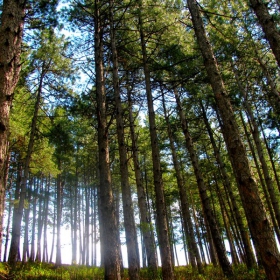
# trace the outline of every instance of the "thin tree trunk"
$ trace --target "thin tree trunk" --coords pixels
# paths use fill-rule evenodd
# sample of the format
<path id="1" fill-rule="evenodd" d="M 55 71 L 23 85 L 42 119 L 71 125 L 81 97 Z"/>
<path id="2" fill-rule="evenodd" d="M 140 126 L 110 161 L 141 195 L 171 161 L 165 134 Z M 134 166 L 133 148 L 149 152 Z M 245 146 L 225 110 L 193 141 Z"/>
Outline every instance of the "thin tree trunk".
<path id="1" fill-rule="evenodd" d="M 111 180 L 109 151 L 107 118 L 106 109 L 106 99 L 103 62 L 103 26 L 102 28 L 103 20 L 99 10 L 104 1 L 95 0 L 95 35 L 94 39 L 95 57 L 96 87 L 97 116 L 98 122 L 98 143 L 99 165 L 99 172 L 100 186 L 99 191 L 100 205 L 99 203 L 100 211 L 100 217 L 102 241 L 101 247 L 102 249 L 102 258 L 105 270 L 105 280 L 120 280 L 121 277 L 120 272 L 120 268 L 119 247 L 117 223 L 115 215 L 115 211 Z"/>
<path id="2" fill-rule="evenodd" d="M 240 112 L 240 116 L 247 139 L 252 156 L 254 160 L 257 172 L 259 176 L 260 186 L 261 184 L 264 194 L 264 195 L 270 215 L 275 232 L 278 239 L 278 242 L 280 242 L 280 232 L 278 224 L 276 219 L 275 216 L 270 198 L 269 199 L 269 195 L 265 181 L 263 178 L 263 173 L 262 175 L 261 169 L 258 162 L 256 153 L 251 140 L 248 133 L 244 118 L 243 117 L 242 112 Z"/>
<path id="3" fill-rule="evenodd" d="M 116 212 L 117 228 L 120 229 L 120 210 L 119 212 L 120 206 L 120 191 L 119 187 L 117 187 L 115 188 L 114 189 L 115 206 Z M 124 271 L 123 259 L 121 246 L 121 242 L 120 231 L 118 231 L 119 251 L 120 266 L 121 270 L 121 277 L 123 277 Z"/>
<path id="4" fill-rule="evenodd" d="M 135 131 L 134 128 L 134 122 L 132 108 L 131 92 L 132 91 L 128 90 L 129 113 L 130 131 L 131 138 L 132 144 L 132 154 L 134 166 L 134 172 L 136 180 L 137 193 L 138 201 L 138 205 L 140 213 L 140 228 L 143 235 L 143 238 L 147 260 L 148 267 L 154 277 L 156 277 L 157 271 L 157 262 L 156 251 L 151 222 L 148 211 L 147 199 L 145 198 L 147 197 L 144 186 L 139 161 L 138 150 Z"/>
<path id="5" fill-rule="evenodd" d="M 182 211 L 180 211 L 180 220 L 182 227 L 182 237 L 183 241 L 186 240 L 187 240 L 187 236 L 186 236 L 188 233 L 189 232 L 185 232 L 183 219 L 182 215 Z M 186 265 L 189 265 L 190 262 L 189 261 L 188 253 L 189 249 L 188 251 L 187 243 L 185 242 L 183 242 L 183 245 L 186 262 Z M 181 207 L 180 208 L 181 210 Z"/>
<path id="6" fill-rule="evenodd" d="M 38 203 L 39 203 L 38 215 L 37 234 L 37 249 L 35 261 L 40 262 L 42 261 L 42 254 L 41 243 L 43 228 L 43 212 L 44 208 L 43 201 L 43 188 L 44 180 L 41 175 L 40 178 L 40 184 L 39 199 Z"/>
<path id="7" fill-rule="evenodd" d="M 43 64 L 40 77 L 34 109 L 31 125 L 30 135 L 26 155 L 25 160 L 24 158 L 23 174 L 20 193 L 19 202 L 18 206 L 14 208 L 13 219 L 13 224 L 12 237 L 9 258 L 9 262 L 11 266 L 14 266 L 17 258 L 17 252 L 19 247 L 21 226 L 22 219 L 24 207 L 24 204 L 26 196 L 26 189 L 29 173 L 29 168 L 33 151 L 35 141 L 37 122 L 39 111 L 43 86 L 43 80 L 45 75 L 44 62 Z"/>
<path id="8" fill-rule="evenodd" d="M 237 265 L 239 262 L 237 254 L 235 248 L 234 243 L 230 229 L 228 219 L 226 208 L 226 206 L 220 190 L 217 179 L 216 175 L 214 174 L 216 188 L 216 192 L 219 200 L 219 204 L 221 208 L 221 211 L 224 224 L 224 227 L 226 231 L 227 238 L 229 243 L 232 261 L 233 266 L 234 265 Z"/>
<path id="9" fill-rule="evenodd" d="M 177 105 L 177 108 L 179 115 L 183 132 L 185 137 L 185 142 L 192 164 L 196 178 L 197 183 L 202 204 L 204 216 L 207 221 L 205 221 L 209 226 L 210 231 L 220 264 L 223 270 L 225 275 L 231 277 L 233 274 L 233 272 L 228 259 L 226 255 L 226 251 L 220 235 L 220 234 L 216 218 L 208 196 L 207 191 L 202 173 L 200 169 L 198 157 L 194 149 L 193 142 L 191 136 L 189 132 L 188 126 L 185 115 L 182 108 L 180 99 L 177 91 L 175 90 L 174 92 Z"/>
<path id="10" fill-rule="evenodd" d="M 44 222 L 43 220 L 44 225 L 43 240 L 43 262 L 48 262 L 48 240 L 47 232 L 48 228 L 49 209 L 49 205 L 50 187 L 50 181 L 51 179 L 50 174 L 48 180 L 47 178 L 46 187 L 44 201 L 44 212 L 43 216 Z"/>
<path id="11" fill-rule="evenodd" d="M 89 261 L 90 251 L 89 253 L 90 245 L 90 220 L 89 197 L 90 199 L 89 192 L 89 185 L 86 185 L 85 188 L 85 229 L 84 233 L 85 239 L 85 265 L 88 266 L 89 266 Z"/>
<path id="12" fill-rule="evenodd" d="M 83 200 L 82 202 L 83 194 L 83 190 L 81 190 L 81 196 L 79 193 L 78 208 L 78 226 L 79 244 L 79 262 L 77 262 L 81 265 L 83 265 L 83 261 L 84 247 L 83 231 L 83 226 L 81 225 L 84 225 L 84 217 L 82 213 L 82 206 Z"/>
<path id="13" fill-rule="evenodd" d="M 5 241 L 4 251 L 3 262 L 6 262 L 7 260 L 7 255 L 9 242 L 10 232 L 10 225 L 12 213 L 12 203 L 9 203 L 7 218 L 6 232 Z M 12 197 L 11 199 L 11 194 L 9 191 L 8 197 L 11 201 Z"/>
<path id="14" fill-rule="evenodd" d="M 77 264 L 77 246 L 78 240 L 77 236 L 78 226 L 78 205 L 77 207 L 78 201 L 78 182 L 79 178 L 78 169 L 78 157 L 76 157 L 76 166 L 75 177 L 74 194 L 72 191 L 72 195 L 73 199 L 71 201 L 73 209 L 71 208 L 72 218 L 72 223 L 71 221 L 72 229 L 71 227 L 72 235 L 72 264 Z M 77 154 L 78 152 L 78 147 L 77 149 Z"/>
<path id="15" fill-rule="evenodd" d="M 94 227 L 93 232 L 93 240 L 94 244 L 93 251 L 93 258 L 92 263 L 93 261 L 93 266 L 97 266 L 97 213 L 98 209 L 97 204 L 97 190 L 98 189 L 94 188 L 93 197 L 93 214 L 92 219 L 93 217 L 93 223 L 92 223 Z"/>
<path id="16" fill-rule="evenodd" d="M 267 164 L 263 150 L 262 143 L 260 137 L 260 133 L 258 125 L 250 105 L 247 99 L 247 95 L 244 88 L 242 86 L 237 69 L 236 68 L 232 63 L 232 68 L 234 72 L 235 76 L 239 89 L 243 96 L 243 103 L 247 113 L 248 118 L 252 126 L 251 131 L 257 151 L 259 159 L 262 169 L 264 178 L 272 205 L 278 225 L 279 228 L 280 226 L 280 213 L 279 202 L 275 192 L 273 182 L 271 177 L 269 173 L 269 169 Z"/>
<path id="17" fill-rule="evenodd" d="M 61 255 L 61 231 L 62 211 L 62 190 L 63 190 L 61 174 L 58 174 L 57 177 L 56 184 L 56 188 L 57 202 L 56 200 L 57 206 L 57 212 L 56 235 L 56 262 L 55 260 L 56 265 L 60 266 L 62 264 Z M 58 168 L 60 171 L 61 167 L 61 163 L 59 158 Z"/>
<path id="18" fill-rule="evenodd" d="M 145 79 L 146 93 L 148 105 L 149 127 L 150 133 L 150 137 L 152 152 L 153 170 L 154 182 L 154 186 L 156 197 L 156 217 L 158 233 L 159 244 L 162 266 L 162 275 L 164 280 L 173 280 L 174 276 L 171 253 L 171 248 L 168 229 L 167 213 L 166 208 L 162 175 L 161 167 L 160 162 L 160 155 L 158 143 L 157 130 L 155 120 L 155 116 L 151 86 L 150 70 L 149 70 L 145 36 L 143 28 L 142 17 L 140 10 L 142 2 L 140 3 L 139 10 L 139 29 L 141 42 L 142 58 Z"/>
<path id="19" fill-rule="evenodd" d="M 49 262 L 52 263 L 54 252 L 55 241 L 56 231 L 55 233 L 56 225 L 56 213 L 55 209 L 56 210 L 54 206 L 53 221 L 53 225 L 52 240 L 52 244 L 50 253 L 50 257 Z"/>
<path id="20" fill-rule="evenodd" d="M 120 91 L 118 68 L 118 56 L 116 46 L 115 36 L 114 17 L 114 1 L 110 0 L 110 32 L 111 46 L 113 66 L 113 83 L 114 95 L 116 110 L 116 119 L 117 133 L 118 145 L 120 164 L 121 186 L 122 192 L 122 200 L 124 220 L 124 226 L 125 230 L 126 242 L 128 261 L 128 265 L 129 277 L 136 280 L 139 279 L 140 264 L 139 255 L 139 250 L 137 240 L 137 236 L 133 206 L 132 196 L 129 181 L 128 163 L 127 154 L 127 148 L 125 142 L 124 128 L 123 113 Z"/>
<path id="21" fill-rule="evenodd" d="M 190 260 L 192 267 L 197 267 L 200 274 L 204 273 L 198 249 L 195 239 L 195 237 L 192 220 L 190 210 L 189 200 L 187 195 L 187 191 L 185 186 L 181 172 L 180 165 L 177 157 L 174 138 L 172 133 L 168 115 L 167 114 L 164 95 L 162 95 L 162 101 L 165 119 L 167 127 L 168 134 L 172 155 L 173 163 L 176 174 L 177 184 L 179 191 L 181 206 L 183 222 L 184 230 L 186 234 L 187 232 L 186 239 L 188 245 Z"/>
<path id="22" fill-rule="evenodd" d="M 238 184 L 239 192 L 246 215 L 248 223 L 257 251 L 261 257 L 268 279 L 275 279 L 280 278 L 280 255 L 276 243 L 273 232 L 270 227 L 269 221 L 259 194 L 258 187 L 252 172 L 240 134 L 230 101 L 227 95 L 226 90 L 221 77 L 215 57 L 205 31 L 203 23 L 197 4 L 195 0 L 188 0 L 188 6 L 191 13 L 193 23 L 198 43 L 204 60 L 204 64 L 214 93 L 214 97 L 223 123 L 222 130 L 231 160 Z"/>
<path id="23" fill-rule="evenodd" d="M 277 171 L 274 160 L 273 159 L 273 155 L 270 147 L 269 146 L 266 135 L 265 134 L 260 117 L 258 117 L 259 121 L 259 125 L 262 132 L 263 140 L 265 144 L 266 149 L 269 156 L 270 161 L 273 171 L 275 180 L 277 184 L 278 190 L 280 193 L 280 183 Z M 257 113 L 258 115 L 258 111 L 256 109 Z"/>
<path id="24" fill-rule="evenodd" d="M 245 259 L 248 269 L 252 269 L 256 264 L 256 263 L 248 232 L 245 228 L 243 220 L 234 196 L 233 191 L 232 185 L 226 171 L 225 166 L 214 138 L 213 132 L 209 123 L 203 103 L 200 100 L 200 105 L 202 112 L 203 119 L 206 126 L 207 130 L 212 146 L 216 160 L 219 166 L 220 171 L 223 179 L 225 191 L 229 195 L 230 201 L 232 205 L 234 215 L 236 219 L 240 232 L 244 246 L 245 254 Z"/>
<path id="25" fill-rule="evenodd" d="M 2 229 L 3 231 L 3 224 L 2 226 L 3 220 L 3 216 L 1 213 L 2 209 L 5 209 L 6 195 L 8 178 L 9 174 L 9 170 L 10 158 L 11 154 L 9 152 L 6 159 L 4 173 L 2 183 L 0 182 L 0 204 L 1 202 L 0 209 L 0 244 L 2 244 L 3 238 L 2 233 L 3 235 Z M 0 262 L 2 258 L 2 246 L 0 246 Z M 1 188 L 2 184 L 5 188 L 5 191 L 2 191 Z M 7 144 L 7 152 L 9 149 L 9 141 Z M 1 170 L 0 172 L 0 180 L 1 182 Z M 0 165 L 1 167 L 1 163 Z M 1 134 L 1 131 L 0 133 Z M 1 136 L 0 137 L 1 139 Z"/>
<path id="26" fill-rule="evenodd" d="M 33 195 L 32 212 L 32 227 L 31 244 L 30 261 L 35 261 L 35 235 L 37 219 L 37 207 L 36 207 L 38 199 L 38 190 L 39 186 L 38 179 L 36 181 L 34 178 L 33 183 L 34 187 L 33 191 Z"/>
<path id="27" fill-rule="evenodd" d="M 24 210 L 24 238 L 23 245 L 22 258 L 22 262 L 25 263 L 29 258 L 29 221 L 30 209 L 30 205 L 28 205 L 28 208 Z M 29 187 L 27 191 L 27 196 L 28 204 L 31 200 L 31 192 L 32 180 L 31 178 L 29 185 Z"/>
<path id="28" fill-rule="evenodd" d="M 199 225 L 197 217 L 195 211 L 194 201 L 193 200 L 192 193 L 190 192 L 191 205 L 193 214 L 192 216 L 194 221 L 198 243 L 200 250 L 201 258 L 204 264 L 206 263 L 206 260 L 204 251 L 202 243 L 202 238 L 199 229 L 200 228 Z"/>

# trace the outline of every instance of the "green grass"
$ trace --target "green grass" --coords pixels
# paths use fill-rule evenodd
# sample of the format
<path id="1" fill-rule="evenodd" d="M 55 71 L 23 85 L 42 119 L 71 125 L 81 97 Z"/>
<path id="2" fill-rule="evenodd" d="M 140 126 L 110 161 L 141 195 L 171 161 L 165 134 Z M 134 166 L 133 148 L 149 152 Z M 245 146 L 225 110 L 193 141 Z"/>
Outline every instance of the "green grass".
<path id="1" fill-rule="evenodd" d="M 27 264 L 18 263 L 16 268 L 13 271 L 6 263 L 0 263 L 0 279 L 6 279 L 23 280 L 27 279 L 56 280 L 99 280 L 103 279 L 104 272 L 102 268 L 96 267 L 90 267 L 78 265 L 68 265 L 56 266 L 52 264 L 42 263 L 34 262 L 36 263 L 25 263 Z M 175 280 L 221 280 L 226 279 L 223 274 L 220 268 L 212 265 L 207 265 L 204 269 L 204 275 L 199 275 L 196 270 L 194 270 L 189 266 L 175 267 Z M 260 270 L 256 270 L 248 271 L 244 265 L 241 265 L 234 267 L 234 280 L 262 280 L 266 279 L 264 271 Z M 141 269 L 140 274 L 140 280 L 151 280 L 162 279 L 161 276 L 160 269 L 158 275 L 154 275 L 149 269 Z M 127 269 L 124 269 L 122 280 L 129 280 Z"/>

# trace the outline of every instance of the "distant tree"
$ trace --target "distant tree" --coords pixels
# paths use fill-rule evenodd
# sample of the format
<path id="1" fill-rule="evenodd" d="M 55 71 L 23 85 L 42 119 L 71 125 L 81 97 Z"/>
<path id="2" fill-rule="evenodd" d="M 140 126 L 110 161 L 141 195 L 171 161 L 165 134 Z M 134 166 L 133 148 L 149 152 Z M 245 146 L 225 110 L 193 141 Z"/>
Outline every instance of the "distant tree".
<path id="1" fill-rule="evenodd" d="M 190 134 L 189 127 L 184 113 L 182 107 L 179 95 L 176 89 L 174 92 L 176 100 L 178 113 L 179 115 L 182 128 L 185 138 L 186 147 L 190 156 L 196 179 L 203 208 L 203 212 L 206 220 L 205 223 L 209 225 L 210 230 L 211 234 L 220 264 L 225 274 L 230 277 L 233 275 L 233 272 L 228 259 L 226 255 L 226 251 L 223 243 L 221 237 L 220 233 L 218 229 L 218 225 L 212 205 L 211 206 L 209 195 L 207 194 L 207 190 L 203 174 L 200 167 L 198 158 L 197 153 L 194 148 L 193 140 Z"/>
<path id="2" fill-rule="evenodd" d="M 162 96 L 162 101 L 164 113 L 165 120 L 167 127 L 168 135 L 170 143 L 170 146 L 172 154 L 173 163 L 175 171 L 180 198 L 181 212 L 182 210 L 183 227 L 185 232 L 186 240 L 188 247 L 190 259 L 190 263 L 194 268 L 197 267 L 200 274 L 203 274 L 203 269 L 199 252 L 196 242 L 195 238 L 195 234 L 192 222 L 192 219 L 190 211 L 190 202 L 187 193 L 186 187 L 184 183 L 180 165 L 176 151 L 175 142 L 173 132 L 171 128 L 170 119 L 165 103 L 165 98 L 163 93 Z"/>
<path id="3" fill-rule="evenodd" d="M 63 53 L 66 45 L 61 38 L 56 38 L 52 32 L 43 31 L 38 36 L 39 45 L 37 50 L 32 53 L 30 57 L 30 66 L 28 75 L 32 82 L 30 85 L 26 80 L 26 87 L 30 86 L 31 92 L 35 82 L 35 101 L 29 136 L 28 146 L 25 157 L 24 156 L 23 175 L 21 185 L 19 205 L 14 210 L 13 229 L 11 245 L 9 258 L 9 262 L 12 264 L 16 261 L 20 237 L 21 223 L 26 195 L 26 190 L 30 169 L 30 165 L 34 149 L 36 139 L 38 139 L 38 118 L 43 101 L 44 95 L 55 95 L 63 86 L 61 83 L 58 87 L 57 83 L 61 77 L 68 77 L 69 73 L 69 59 L 63 57 Z"/>

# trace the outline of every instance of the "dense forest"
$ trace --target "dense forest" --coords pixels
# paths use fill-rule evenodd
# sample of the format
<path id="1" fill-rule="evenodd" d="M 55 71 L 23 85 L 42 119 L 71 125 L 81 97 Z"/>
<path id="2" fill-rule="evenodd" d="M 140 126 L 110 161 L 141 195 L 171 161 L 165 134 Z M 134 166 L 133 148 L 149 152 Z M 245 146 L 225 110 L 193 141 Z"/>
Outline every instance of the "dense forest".
<path id="1" fill-rule="evenodd" d="M 54 263 L 58 267 L 63 264 L 62 246 L 67 234 L 71 241 L 71 262 L 92 267 L 101 266 L 104 270 L 103 279 L 123 279 L 124 256 L 121 248 L 125 246 L 129 280 L 140 279 L 141 269 L 147 269 L 151 279 L 177 280 L 174 267 L 179 264 L 177 245 L 181 245 L 188 266 L 202 276 L 205 272 L 207 263 L 219 268 L 224 277 L 235 279 L 235 267 L 242 265 L 248 270 L 263 269 L 267 279 L 280 280 L 280 168 L 279 164 L 280 118 L 280 0 L 196 0 L 68 0 L 2 0 L 1 5 L 0 52 L 0 239 L 0 259 L 12 268 L 19 263 Z"/>

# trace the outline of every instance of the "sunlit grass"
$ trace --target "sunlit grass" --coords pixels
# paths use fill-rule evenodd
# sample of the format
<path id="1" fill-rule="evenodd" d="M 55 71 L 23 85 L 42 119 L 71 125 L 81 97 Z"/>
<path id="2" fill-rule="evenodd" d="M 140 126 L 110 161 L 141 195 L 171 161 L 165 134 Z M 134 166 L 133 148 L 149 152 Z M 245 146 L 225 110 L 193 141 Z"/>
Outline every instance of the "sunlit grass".
<path id="1" fill-rule="evenodd" d="M 102 268 L 77 265 L 67 265 L 57 266 L 53 264 L 41 263 L 35 262 L 33 263 L 25 263 L 27 264 L 18 263 L 16 269 L 11 270 L 8 265 L 4 263 L 0 263 L 0 279 L 8 279 L 23 280 L 27 279 L 58 280 L 99 280 L 104 279 L 104 271 Z M 204 275 L 199 275 L 197 270 L 194 269 L 190 266 L 185 266 L 175 267 L 174 273 L 176 280 L 221 280 L 226 279 L 223 275 L 221 268 L 213 265 L 208 265 L 204 267 Z M 259 269 L 248 271 L 244 265 L 240 265 L 235 267 L 234 268 L 234 279 L 239 280 L 262 280 L 266 279 L 264 271 Z M 147 268 L 140 270 L 140 280 L 153 280 L 162 279 L 160 269 L 156 275 Z M 129 278 L 127 269 L 125 269 L 122 274 L 122 280 L 128 280 Z"/>

